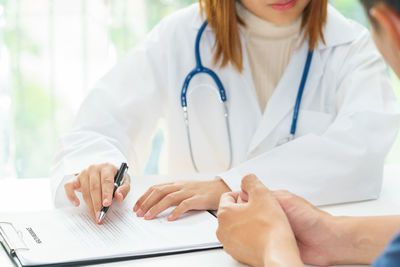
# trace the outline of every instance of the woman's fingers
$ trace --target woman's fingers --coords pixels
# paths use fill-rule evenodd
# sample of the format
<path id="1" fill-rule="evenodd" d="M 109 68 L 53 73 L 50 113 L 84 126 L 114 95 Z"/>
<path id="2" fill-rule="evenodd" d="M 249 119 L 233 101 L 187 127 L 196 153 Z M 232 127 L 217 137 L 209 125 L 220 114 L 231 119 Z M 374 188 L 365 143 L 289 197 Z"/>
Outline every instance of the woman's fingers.
<path id="1" fill-rule="evenodd" d="M 101 177 L 101 182 L 99 180 L 99 184 L 101 183 L 101 187 L 102 191 L 101 196 L 102 194 L 102 199 L 101 201 L 102 205 L 107 207 L 107 206 L 111 205 L 113 196 L 114 182 L 114 178 L 118 170 L 117 168 L 110 164 L 103 164 L 101 167 L 100 173 Z"/>
<path id="2" fill-rule="evenodd" d="M 65 192 L 67 197 L 72 204 L 76 207 L 80 206 L 80 202 L 77 196 L 76 195 L 75 191 L 79 189 L 80 188 L 80 184 L 78 178 L 74 178 L 74 179 L 68 182 L 64 185 Z"/>
<path id="3" fill-rule="evenodd" d="M 82 171 L 78 177 L 79 181 L 80 181 L 81 187 L 82 196 L 87 206 L 89 212 L 93 219 L 94 220 L 96 220 L 91 196 L 90 187 L 90 182 L 89 178 L 88 173 L 85 169 L 84 171 Z"/>
<path id="4" fill-rule="evenodd" d="M 174 184 L 172 183 L 164 183 L 166 184 L 162 184 L 155 186 L 150 187 L 141 197 L 137 200 L 133 209 L 134 212 L 138 212 L 138 211 L 142 204 L 148 197 L 156 187 L 168 185 Z"/>
<path id="5" fill-rule="evenodd" d="M 75 191 L 81 192 L 84 200 L 93 219 L 97 222 L 97 218 L 102 206 L 109 206 L 111 203 L 113 198 L 114 182 L 114 178 L 118 170 L 116 167 L 108 163 L 103 163 L 105 164 L 92 165 L 88 168 L 84 170 L 75 178 L 65 184 L 64 186 L 67 197 L 74 206 L 79 206 L 80 202 Z M 126 174 L 124 182 L 117 190 L 115 194 L 116 201 L 122 202 L 130 190 L 130 177 Z"/>
<path id="6" fill-rule="evenodd" d="M 178 191 L 167 195 L 160 201 L 156 204 L 145 214 L 144 218 L 147 220 L 153 219 L 154 218 L 159 214 L 167 209 L 172 206 L 176 206 L 184 200 L 193 196 L 183 191 Z"/>
<path id="7" fill-rule="evenodd" d="M 146 219 L 152 219 L 170 206 L 178 206 L 170 215 L 168 220 L 173 220 L 179 217 L 183 213 L 192 209 L 200 210 L 211 209 L 217 209 L 221 194 L 230 190 L 222 180 L 212 180 L 203 182 L 193 181 L 181 181 L 172 183 L 165 185 L 159 185 L 151 187 L 137 202 L 134 209 L 139 217 L 146 216 Z"/>
<path id="8" fill-rule="evenodd" d="M 114 197 L 118 202 L 122 202 L 126 197 L 130 191 L 130 179 L 129 175 L 126 175 L 125 179 L 123 183 L 117 190 L 114 196 Z"/>
<path id="9" fill-rule="evenodd" d="M 96 219 L 98 218 L 100 211 L 102 207 L 102 188 L 100 174 L 95 170 L 93 170 L 90 174 L 90 192 L 92 201 L 92 205 L 94 210 L 94 212 Z"/>
<path id="10" fill-rule="evenodd" d="M 165 184 L 161 184 L 153 186 L 152 186 L 137 200 L 133 209 L 133 211 L 137 213 L 139 209 L 142 205 L 145 200 L 147 199 L 154 189 L 158 187 L 173 184 L 171 183 L 167 183 Z"/>
<path id="11" fill-rule="evenodd" d="M 142 204 L 152 192 L 154 188 L 155 187 L 150 187 L 137 201 L 135 204 L 134 208 L 133 209 L 134 212 L 138 213 L 139 209 L 140 208 Z"/>
<path id="12" fill-rule="evenodd" d="M 140 217 L 144 216 L 150 208 L 151 208 L 167 195 L 177 191 L 181 188 L 180 187 L 175 185 L 159 185 L 154 187 L 153 186 L 150 190 L 152 191 L 148 194 L 146 194 L 147 196 L 139 206 L 137 212 L 137 216 Z"/>
<path id="13" fill-rule="evenodd" d="M 199 203 L 200 205 L 201 200 L 195 197 L 191 197 L 193 198 L 189 198 L 181 202 L 171 213 L 167 218 L 170 222 L 171 221 L 175 220 L 184 213 L 190 210 L 193 210 L 198 209 Z"/>

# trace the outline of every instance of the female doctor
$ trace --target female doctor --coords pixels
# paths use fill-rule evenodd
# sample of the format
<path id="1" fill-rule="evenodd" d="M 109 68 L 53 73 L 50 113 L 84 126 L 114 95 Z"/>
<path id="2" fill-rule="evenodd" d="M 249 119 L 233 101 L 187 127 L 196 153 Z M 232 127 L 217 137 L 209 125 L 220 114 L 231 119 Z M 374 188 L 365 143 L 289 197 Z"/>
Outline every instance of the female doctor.
<path id="1" fill-rule="evenodd" d="M 153 186 L 139 199 L 134 208 L 136 215 L 151 219 L 170 206 L 177 206 L 167 218 L 173 220 L 189 209 L 217 209 L 221 193 L 239 190 L 242 177 L 249 173 L 255 173 L 269 188 L 289 190 L 309 200 L 314 204 L 325 204 L 377 198 L 380 190 L 384 161 L 398 130 L 399 112 L 394 95 L 386 77 L 386 66 L 376 50 L 367 30 L 358 24 L 345 18 L 324 0 L 230 0 L 224 1 L 200 0 L 200 4 L 195 4 L 168 17 L 155 27 L 143 42 L 132 50 L 125 59 L 101 80 L 82 105 L 73 128 L 62 138 L 53 173 L 53 181 L 57 205 L 68 199 L 77 207 L 80 203 L 75 191 L 80 191 L 92 217 L 96 220 L 102 205 L 109 206 L 112 200 L 113 178 L 121 162 L 129 161 L 132 173 L 140 174 L 149 155 L 151 138 L 161 119 L 165 121 L 166 148 L 168 174 L 210 173 L 209 178 L 199 182 L 182 181 Z M 115 195 L 116 201 L 123 201 L 130 188 L 130 179 L 126 179 Z M 78 172 L 75 177 L 67 176 Z"/>

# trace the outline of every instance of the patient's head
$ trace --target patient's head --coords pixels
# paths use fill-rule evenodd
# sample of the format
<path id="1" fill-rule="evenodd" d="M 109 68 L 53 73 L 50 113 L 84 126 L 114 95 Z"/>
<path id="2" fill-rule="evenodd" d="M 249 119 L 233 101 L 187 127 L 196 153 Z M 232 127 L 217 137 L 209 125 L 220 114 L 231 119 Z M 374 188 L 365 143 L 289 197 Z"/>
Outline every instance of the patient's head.
<path id="1" fill-rule="evenodd" d="M 372 27 L 372 32 L 374 40 L 378 48 L 381 52 L 385 59 L 400 78 L 400 0 L 360 0 L 364 5 L 369 17 Z"/>

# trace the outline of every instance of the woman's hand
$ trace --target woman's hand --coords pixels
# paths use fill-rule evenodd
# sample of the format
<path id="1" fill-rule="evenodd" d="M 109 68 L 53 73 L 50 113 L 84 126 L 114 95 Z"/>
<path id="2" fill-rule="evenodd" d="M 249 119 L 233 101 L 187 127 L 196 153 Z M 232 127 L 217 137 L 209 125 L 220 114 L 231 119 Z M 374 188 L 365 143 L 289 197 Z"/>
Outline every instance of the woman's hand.
<path id="1" fill-rule="evenodd" d="M 103 163 L 105 164 L 93 165 L 82 171 L 79 175 L 68 182 L 64 186 L 65 191 L 68 198 L 74 206 L 78 207 L 80 205 L 80 201 L 76 195 L 75 191 L 81 192 L 84 200 L 93 219 L 98 224 L 98 217 L 102 206 L 106 207 L 111 205 L 113 196 L 114 178 L 118 170 L 118 168 L 108 163 Z M 114 197 L 119 202 L 123 201 L 130 190 L 130 178 L 127 174 L 123 183 L 116 191 Z"/>
<path id="2" fill-rule="evenodd" d="M 139 198 L 134 207 L 134 212 L 136 212 L 138 217 L 144 217 L 146 219 L 152 219 L 165 210 L 172 206 L 177 206 L 167 218 L 171 221 L 177 219 L 180 215 L 190 210 L 216 210 L 218 207 L 220 196 L 224 193 L 230 191 L 229 187 L 220 179 L 216 180 L 200 182 L 196 181 L 180 181 L 152 186 L 144 195 Z"/>

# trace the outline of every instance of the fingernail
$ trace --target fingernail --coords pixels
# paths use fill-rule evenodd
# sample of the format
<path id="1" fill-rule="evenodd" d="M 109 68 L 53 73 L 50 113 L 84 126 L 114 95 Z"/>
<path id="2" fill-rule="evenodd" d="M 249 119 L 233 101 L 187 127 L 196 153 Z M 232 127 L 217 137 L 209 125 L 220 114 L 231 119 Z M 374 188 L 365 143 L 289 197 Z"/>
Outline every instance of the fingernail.
<path id="1" fill-rule="evenodd" d="M 138 209 L 138 205 L 136 203 L 133 209 L 133 210 L 135 213 Z"/>
<path id="2" fill-rule="evenodd" d="M 108 205 L 108 199 L 106 199 L 108 198 L 104 199 L 103 203 L 103 207 L 104 206 Z"/>
<path id="3" fill-rule="evenodd" d="M 151 214 L 149 210 L 145 215 L 144 218 L 147 219 L 151 219 Z"/>
<path id="4" fill-rule="evenodd" d="M 175 219 L 173 215 L 171 213 L 167 218 L 169 221 L 174 220 Z"/>
<path id="5" fill-rule="evenodd" d="M 99 219 L 100 213 L 99 211 L 97 212 L 96 213 L 96 221 L 100 220 Z"/>
<path id="6" fill-rule="evenodd" d="M 143 217 L 144 213 L 140 208 L 137 212 L 137 216 L 139 217 Z"/>
<path id="7" fill-rule="evenodd" d="M 80 203 L 76 200 L 73 200 L 72 203 L 76 208 L 79 204 Z"/>
<path id="8" fill-rule="evenodd" d="M 120 199 L 123 200 L 124 197 L 123 197 L 122 193 L 118 193 Z"/>

